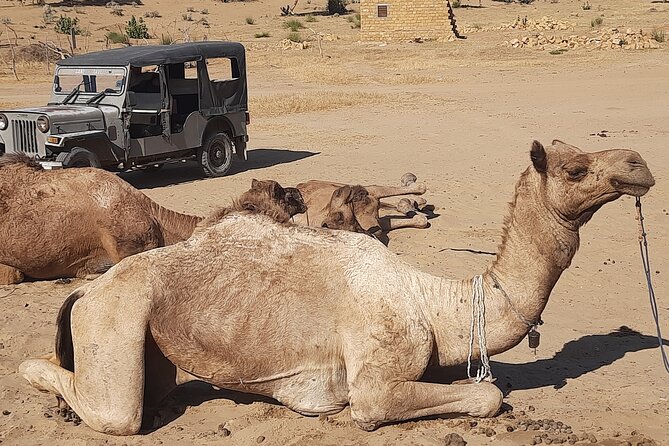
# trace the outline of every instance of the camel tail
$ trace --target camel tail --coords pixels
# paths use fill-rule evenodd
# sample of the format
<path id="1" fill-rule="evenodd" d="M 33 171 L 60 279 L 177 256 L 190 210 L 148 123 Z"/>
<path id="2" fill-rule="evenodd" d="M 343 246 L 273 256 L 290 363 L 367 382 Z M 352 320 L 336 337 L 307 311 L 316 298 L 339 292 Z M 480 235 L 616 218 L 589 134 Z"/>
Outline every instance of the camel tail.
<path id="1" fill-rule="evenodd" d="M 75 302 L 84 295 L 83 291 L 78 289 L 69 295 L 64 302 L 59 311 L 56 324 L 57 328 L 55 347 L 56 355 L 61 367 L 72 372 L 74 371 L 74 354 L 72 338 L 71 323 L 71 314 L 72 308 Z"/>
<path id="2" fill-rule="evenodd" d="M 160 226 L 163 237 L 164 243 L 168 245 L 183 241 L 189 238 L 202 218 L 176 212 L 163 207 L 149 199 L 152 214 Z"/>

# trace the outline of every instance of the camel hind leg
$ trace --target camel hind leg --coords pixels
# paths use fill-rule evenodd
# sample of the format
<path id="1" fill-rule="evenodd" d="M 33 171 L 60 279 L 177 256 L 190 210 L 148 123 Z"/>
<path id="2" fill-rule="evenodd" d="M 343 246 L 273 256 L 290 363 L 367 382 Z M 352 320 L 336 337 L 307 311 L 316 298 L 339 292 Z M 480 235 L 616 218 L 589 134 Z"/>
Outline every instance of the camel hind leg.
<path id="1" fill-rule="evenodd" d="M 145 341 L 150 311 L 150 300 L 111 285 L 111 281 L 88 292 L 73 305 L 71 317 L 72 339 L 74 355 L 74 372 L 65 369 L 46 359 L 38 359 L 26 361 L 20 365 L 19 371 L 35 388 L 62 396 L 65 401 L 88 426 L 97 431 L 117 435 L 131 435 L 140 431 L 143 413 Z"/>
<path id="2" fill-rule="evenodd" d="M 17 284 L 23 281 L 24 275 L 21 271 L 13 267 L 4 264 L 0 264 L 0 285 L 10 285 Z"/>

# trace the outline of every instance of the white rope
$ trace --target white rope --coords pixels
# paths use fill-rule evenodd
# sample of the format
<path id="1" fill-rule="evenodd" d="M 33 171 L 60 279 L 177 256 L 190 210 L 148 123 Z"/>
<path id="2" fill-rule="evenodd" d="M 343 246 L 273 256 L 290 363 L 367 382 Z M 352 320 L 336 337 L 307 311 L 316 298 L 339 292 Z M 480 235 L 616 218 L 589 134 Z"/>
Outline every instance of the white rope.
<path id="1" fill-rule="evenodd" d="M 470 329 L 469 350 L 467 364 L 467 373 L 469 378 L 475 378 L 476 383 L 486 380 L 492 382 L 492 375 L 487 350 L 485 328 L 485 297 L 483 287 L 483 280 L 481 275 L 475 275 L 472 280 L 472 313 Z M 474 345 L 475 331 L 478 338 L 478 343 L 480 354 L 480 364 L 475 377 L 471 373 L 471 363 Z"/>

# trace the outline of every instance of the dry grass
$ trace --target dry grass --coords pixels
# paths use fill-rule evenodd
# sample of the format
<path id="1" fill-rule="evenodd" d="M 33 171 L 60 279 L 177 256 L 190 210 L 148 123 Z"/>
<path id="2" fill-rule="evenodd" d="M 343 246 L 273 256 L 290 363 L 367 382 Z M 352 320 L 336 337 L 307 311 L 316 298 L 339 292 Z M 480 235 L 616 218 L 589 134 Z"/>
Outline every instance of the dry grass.
<path id="1" fill-rule="evenodd" d="M 252 97 L 249 106 L 252 116 L 257 117 L 275 117 L 290 114 L 329 111 L 361 105 L 377 104 L 388 100 L 386 95 L 356 91 L 350 92 L 328 91 L 293 94 L 280 94 Z"/>

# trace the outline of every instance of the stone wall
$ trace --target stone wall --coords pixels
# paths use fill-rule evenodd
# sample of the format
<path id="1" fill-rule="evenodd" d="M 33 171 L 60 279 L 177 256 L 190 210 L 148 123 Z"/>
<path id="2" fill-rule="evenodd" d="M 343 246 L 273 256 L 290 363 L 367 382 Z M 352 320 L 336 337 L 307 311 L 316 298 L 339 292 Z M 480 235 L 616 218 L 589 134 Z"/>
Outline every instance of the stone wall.
<path id="1" fill-rule="evenodd" d="M 408 41 L 420 38 L 426 40 L 453 40 L 453 33 L 446 0 L 360 0 L 361 29 L 360 33 L 362 41 Z M 378 17 L 378 5 L 387 5 L 387 17 Z"/>

